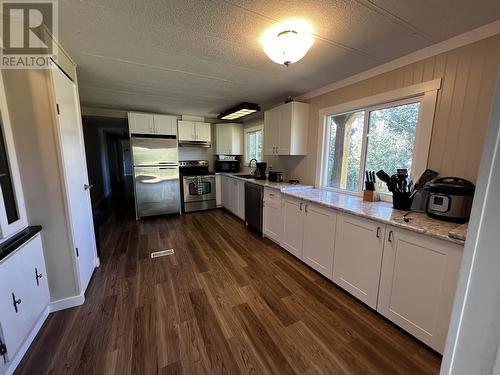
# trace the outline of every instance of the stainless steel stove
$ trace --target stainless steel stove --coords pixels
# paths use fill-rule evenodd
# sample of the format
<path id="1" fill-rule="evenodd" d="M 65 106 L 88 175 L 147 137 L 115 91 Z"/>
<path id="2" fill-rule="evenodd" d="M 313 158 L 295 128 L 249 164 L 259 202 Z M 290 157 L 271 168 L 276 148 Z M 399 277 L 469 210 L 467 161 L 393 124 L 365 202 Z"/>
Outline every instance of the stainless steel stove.
<path id="1" fill-rule="evenodd" d="M 183 212 L 190 212 L 217 208 L 216 207 L 216 180 L 214 172 L 209 171 L 209 163 L 205 160 L 199 160 L 195 161 L 179 161 L 179 169 L 181 180 L 182 208 Z"/>

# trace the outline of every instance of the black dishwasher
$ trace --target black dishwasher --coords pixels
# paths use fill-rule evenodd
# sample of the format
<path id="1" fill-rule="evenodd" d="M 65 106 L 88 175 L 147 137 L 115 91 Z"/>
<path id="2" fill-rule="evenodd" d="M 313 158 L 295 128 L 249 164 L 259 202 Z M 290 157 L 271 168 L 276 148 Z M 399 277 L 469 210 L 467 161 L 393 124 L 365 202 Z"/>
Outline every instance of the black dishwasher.
<path id="1" fill-rule="evenodd" d="M 245 182 L 245 221 L 246 225 L 262 233 L 263 219 L 263 197 L 264 189 L 262 186 L 249 182 Z"/>

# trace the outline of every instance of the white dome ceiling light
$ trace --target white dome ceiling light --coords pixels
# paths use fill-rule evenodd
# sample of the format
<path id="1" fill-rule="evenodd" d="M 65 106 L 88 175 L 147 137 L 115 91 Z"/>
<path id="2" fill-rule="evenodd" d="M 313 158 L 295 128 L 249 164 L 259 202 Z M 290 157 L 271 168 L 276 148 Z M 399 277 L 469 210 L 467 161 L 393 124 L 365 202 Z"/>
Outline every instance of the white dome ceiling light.
<path id="1" fill-rule="evenodd" d="M 298 61 L 304 57 L 313 44 L 312 28 L 306 22 L 294 20 L 281 24 L 275 26 L 268 30 L 263 36 L 261 41 L 264 51 L 272 61 L 287 66 Z"/>

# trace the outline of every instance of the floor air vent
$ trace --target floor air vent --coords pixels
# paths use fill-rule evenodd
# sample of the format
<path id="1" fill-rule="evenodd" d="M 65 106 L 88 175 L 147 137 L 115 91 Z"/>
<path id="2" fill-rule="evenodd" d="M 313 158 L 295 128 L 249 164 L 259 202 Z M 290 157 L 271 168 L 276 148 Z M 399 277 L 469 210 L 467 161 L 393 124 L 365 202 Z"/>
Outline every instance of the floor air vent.
<path id="1" fill-rule="evenodd" d="M 172 255 L 174 254 L 174 249 L 167 249 L 169 250 L 164 250 L 151 253 L 151 258 L 155 258 Z"/>

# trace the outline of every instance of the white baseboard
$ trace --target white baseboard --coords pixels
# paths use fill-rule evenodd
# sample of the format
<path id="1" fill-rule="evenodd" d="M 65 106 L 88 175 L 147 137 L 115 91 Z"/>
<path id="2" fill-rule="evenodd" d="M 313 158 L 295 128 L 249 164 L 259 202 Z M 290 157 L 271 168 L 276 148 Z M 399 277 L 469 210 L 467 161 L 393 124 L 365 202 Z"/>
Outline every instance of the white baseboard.
<path id="1" fill-rule="evenodd" d="M 44 323 L 47 318 L 49 314 L 49 306 L 47 306 L 40 316 L 38 320 L 24 342 L 19 349 L 17 353 L 13 359 L 8 364 L 6 370 L 5 375 L 9 375 L 13 374 L 19 364 L 28 350 L 34 339 Z"/>
<path id="2" fill-rule="evenodd" d="M 85 299 L 84 293 L 79 295 L 51 302 L 49 306 L 50 312 L 51 313 L 62 310 L 82 305 L 84 303 Z"/>

